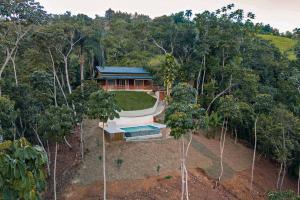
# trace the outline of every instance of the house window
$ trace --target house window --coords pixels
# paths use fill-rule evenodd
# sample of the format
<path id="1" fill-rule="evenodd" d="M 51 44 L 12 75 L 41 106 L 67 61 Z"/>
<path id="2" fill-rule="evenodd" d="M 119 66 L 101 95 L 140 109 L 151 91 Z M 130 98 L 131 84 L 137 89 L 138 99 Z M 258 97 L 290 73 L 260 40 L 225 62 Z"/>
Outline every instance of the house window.
<path id="1" fill-rule="evenodd" d="M 107 80 L 108 85 L 112 86 L 115 85 L 115 80 Z"/>
<path id="2" fill-rule="evenodd" d="M 143 80 L 135 80 L 135 85 L 138 86 L 143 86 Z"/>
<path id="3" fill-rule="evenodd" d="M 120 80 L 118 81 L 120 86 L 125 86 L 125 80 Z"/>

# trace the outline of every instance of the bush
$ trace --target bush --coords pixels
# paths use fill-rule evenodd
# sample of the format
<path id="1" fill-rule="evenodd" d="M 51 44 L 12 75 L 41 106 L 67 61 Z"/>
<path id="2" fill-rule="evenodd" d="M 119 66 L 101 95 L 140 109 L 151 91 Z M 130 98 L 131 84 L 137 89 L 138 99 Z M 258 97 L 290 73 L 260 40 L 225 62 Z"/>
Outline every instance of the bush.
<path id="1" fill-rule="evenodd" d="M 300 200 L 300 197 L 297 197 L 296 193 L 290 190 L 286 191 L 273 191 L 268 193 L 268 199 L 271 200 Z"/>

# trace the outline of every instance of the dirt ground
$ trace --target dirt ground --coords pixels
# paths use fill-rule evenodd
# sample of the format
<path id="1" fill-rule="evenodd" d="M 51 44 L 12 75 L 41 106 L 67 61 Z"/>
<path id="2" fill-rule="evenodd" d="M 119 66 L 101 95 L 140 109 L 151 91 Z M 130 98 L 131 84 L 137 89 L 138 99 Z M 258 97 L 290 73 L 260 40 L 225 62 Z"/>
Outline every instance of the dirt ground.
<path id="1" fill-rule="evenodd" d="M 137 199 L 144 200 L 159 200 L 180 199 L 181 183 L 179 171 L 179 143 L 170 137 L 169 139 L 154 140 L 139 142 L 114 142 L 106 144 L 106 149 L 107 155 L 106 164 L 108 199 L 117 200 L 132 200 Z M 216 139 L 208 139 L 201 134 L 196 134 L 193 138 L 188 157 L 189 181 L 189 185 L 190 199 L 250 199 L 264 199 L 267 192 L 274 189 L 275 184 L 278 171 L 278 166 L 259 156 L 256 162 L 254 184 L 254 190 L 251 194 L 249 191 L 251 170 L 252 150 L 241 144 L 235 144 L 233 140 L 228 137 L 225 144 L 224 161 L 224 174 L 221 180 L 221 185 L 215 187 L 215 181 L 219 174 L 220 169 L 219 156 L 219 141 Z M 86 120 L 84 124 L 85 144 L 85 158 L 81 163 L 78 153 L 73 154 L 67 153 L 60 157 L 69 157 L 62 163 L 57 163 L 63 165 L 59 173 L 59 180 L 64 180 L 59 189 L 60 195 L 59 199 L 72 200 L 83 199 L 85 200 L 102 199 L 102 151 L 101 130 L 98 126 L 97 121 Z M 292 181 L 287 177 L 284 184 L 284 188 L 289 189 L 296 189 L 296 181 Z M 78 146 L 72 150 L 64 149 L 68 152 L 79 152 L 79 138 L 69 139 L 71 142 L 75 142 L 73 146 Z M 52 199 L 50 195 L 44 199 Z M 74 164 L 67 164 L 68 161 Z"/>
<path id="2" fill-rule="evenodd" d="M 181 194 L 180 190 L 181 184 L 180 176 L 178 173 L 168 174 L 136 180 L 127 180 L 108 182 L 108 189 L 107 193 L 108 199 L 121 200 L 177 200 L 181 198 Z M 215 182 L 207 177 L 202 170 L 199 169 L 189 170 L 189 191 L 191 200 L 217 200 L 221 199 L 226 200 L 235 200 L 237 198 L 222 186 L 215 188 Z M 71 186 L 66 192 L 65 199 L 71 200 L 83 200 L 81 199 L 89 200 L 102 199 L 102 193 L 98 193 L 104 189 L 101 181 L 98 181 L 84 187 L 77 185 Z"/>
<path id="3" fill-rule="evenodd" d="M 73 146 L 71 150 L 64 142 L 60 143 L 58 148 L 57 165 L 57 174 L 56 178 L 57 186 L 57 192 L 59 196 L 64 192 L 66 188 L 73 179 L 77 171 L 80 167 L 81 160 L 80 155 L 80 139 L 79 130 L 80 129 L 76 128 L 71 136 L 67 138 L 68 142 Z M 48 200 L 53 199 L 53 169 L 54 159 L 55 147 L 55 143 L 51 143 L 50 146 L 51 173 L 48 177 L 47 183 L 48 183 L 46 190 L 42 198 Z"/>

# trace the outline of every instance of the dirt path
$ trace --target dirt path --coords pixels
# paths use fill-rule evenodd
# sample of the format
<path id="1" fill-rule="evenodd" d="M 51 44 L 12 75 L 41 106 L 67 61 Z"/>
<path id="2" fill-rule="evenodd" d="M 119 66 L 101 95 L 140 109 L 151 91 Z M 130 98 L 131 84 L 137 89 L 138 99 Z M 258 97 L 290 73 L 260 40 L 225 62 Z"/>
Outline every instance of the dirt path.
<path id="1" fill-rule="evenodd" d="M 220 171 L 220 160 L 218 155 L 214 153 L 202 143 L 200 142 L 199 141 L 199 140 L 196 135 L 196 137 L 193 141 L 192 139 L 192 145 L 198 152 L 211 159 L 212 161 L 212 166 L 211 164 L 208 168 L 204 168 L 204 169 L 209 176 L 215 179 L 216 179 L 219 177 Z M 225 162 L 223 163 L 224 171 L 222 178 L 222 181 L 231 178 L 234 174 L 234 170 Z"/>

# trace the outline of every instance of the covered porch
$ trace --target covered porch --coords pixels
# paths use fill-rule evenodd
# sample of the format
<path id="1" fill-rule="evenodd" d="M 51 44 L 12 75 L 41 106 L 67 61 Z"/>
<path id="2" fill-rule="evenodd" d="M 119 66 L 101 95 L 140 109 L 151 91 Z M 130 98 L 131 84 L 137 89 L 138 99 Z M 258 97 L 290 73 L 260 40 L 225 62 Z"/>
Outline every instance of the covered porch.
<path id="1" fill-rule="evenodd" d="M 100 85 L 103 89 L 108 90 L 151 90 L 153 89 L 152 86 L 153 85 L 152 80 L 148 79 L 103 79 L 105 80 L 100 80 Z"/>

